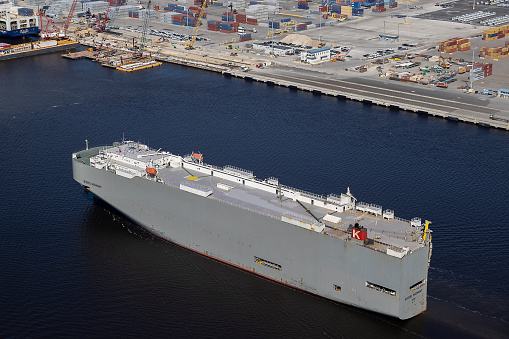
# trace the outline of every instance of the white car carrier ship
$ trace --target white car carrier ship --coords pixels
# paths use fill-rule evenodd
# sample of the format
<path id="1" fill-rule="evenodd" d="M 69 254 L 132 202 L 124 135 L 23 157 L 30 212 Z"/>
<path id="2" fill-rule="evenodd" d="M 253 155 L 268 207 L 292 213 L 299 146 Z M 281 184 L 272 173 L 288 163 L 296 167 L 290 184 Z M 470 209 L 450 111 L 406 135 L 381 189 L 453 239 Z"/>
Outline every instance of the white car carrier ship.
<path id="1" fill-rule="evenodd" d="M 124 141 L 110 146 L 87 148 L 72 155 L 73 176 L 75 180 L 99 198 L 151 233 L 194 251 L 286 285 L 343 303 L 402 319 L 408 319 L 426 310 L 428 268 L 431 255 L 431 240 L 429 222 L 416 218 L 410 221 L 397 218 L 392 210 L 383 210 L 381 206 L 358 202 L 350 192 L 336 195 L 321 196 L 283 185 L 276 178 L 258 179 L 250 171 L 231 166 L 217 167 L 204 163 L 203 154 L 193 153 L 183 157 L 151 148 L 138 142 Z"/>

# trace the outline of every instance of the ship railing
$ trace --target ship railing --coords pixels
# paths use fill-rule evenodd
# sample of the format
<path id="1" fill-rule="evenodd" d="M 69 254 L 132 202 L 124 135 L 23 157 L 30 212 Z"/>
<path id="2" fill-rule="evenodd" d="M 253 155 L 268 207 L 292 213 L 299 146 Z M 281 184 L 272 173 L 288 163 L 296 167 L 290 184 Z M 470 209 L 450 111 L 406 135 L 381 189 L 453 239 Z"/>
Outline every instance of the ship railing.
<path id="1" fill-rule="evenodd" d="M 394 221 L 395 220 L 401 221 L 406 223 L 410 223 L 410 220 L 405 219 L 398 217 L 394 217 Z"/>
<path id="2" fill-rule="evenodd" d="M 312 225 L 316 225 L 317 226 L 321 224 L 321 223 L 314 219 L 298 214 L 291 212 L 284 212 L 283 215 L 284 216 L 288 218 L 294 219 L 298 221 Z"/>
<path id="3" fill-rule="evenodd" d="M 362 202 L 358 202 L 357 204 L 356 202 L 356 208 L 357 210 L 365 212 L 370 213 L 377 215 L 382 215 L 382 206 L 379 205 Z"/>
<path id="4" fill-rule="evenodd" d="M 281 185 L 282 189 L 292 191 L 297 192 L 304 195 L 305 196 L 319 200 L 326 201 L 326 197 L 325 196 L 316 194 L 299 189 L 292 187 L 284 185 Z"/>
<path id="5" fill-rule="evenodd" d="M 274 177 L 270 177 L 265 180 L 265 182 L 267 182 L 269 184 L 277 186 L 279 183 L 279 182 L 278 178 Z"/>
<path id="6" fill-rule="evenodd" d="M 252 171 L 243 169 L 235 166 L 229 165 L 227 165 L 223 167 L 223 171 L 224 171 L 231 174 L 238 175 L 248 178 L 254 178 L 254 174 Z"/>

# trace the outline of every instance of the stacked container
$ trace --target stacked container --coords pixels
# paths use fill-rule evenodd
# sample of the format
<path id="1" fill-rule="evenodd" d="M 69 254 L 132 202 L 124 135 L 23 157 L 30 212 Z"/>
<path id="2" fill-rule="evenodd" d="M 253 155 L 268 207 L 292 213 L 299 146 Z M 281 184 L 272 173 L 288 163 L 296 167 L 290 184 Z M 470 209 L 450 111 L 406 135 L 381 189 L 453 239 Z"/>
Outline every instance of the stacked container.
<path id="1" fill-rule="evenodd" d="M 492 75 L 493 68 L 493 64 L 491 63 L 487 63 L 482 66 L 482 68 L 484 72 L 484 77 L 486 77 Z"/>
<path id="2" fill-rule="evenodd" d="M 488 59 L 492 59 L 497 60 L 501 58 L 507 58 L 509 53 L 509 49 L 507 46 L 509 42 L 509 41 L 507 42 L 506 43 L 506 47 L 496 47 L 494 48 L 482 47 L 480 51 L 481 56 Z"/>
<path id="3" fill-rule="evenodd" d="M 240 42 L 242 42 L 252 40 L 251 34 L 249 33 L 244 34 L 240 35 Z"/>
<path id="4" fill-rule="evenodd" d="M 208 30 L 215 31 L 219 31 L 219 26 L 221 22 L 219 21 L 212 20 L 208 21 Z"/>
<path id="5" fill-rule="evenodd" d="M 483 32 L 483 40 L 492 41 L 490 40 L 495 40 L 509 36 L 509 25 L 506 25 L 502 26 L 488 29 Z"/>
<path id="6" fill-rule="evenodd" d="M 279 29 L 280 27 L 280 23 L 275 21 L 270 21 L 269 24 L 269 28 Z"/>
<path id="7" fill-rule="evenodd" d="M 82 10 L 86 13 L 89 9 L 91 13 L 105 13 L 109 7 L 109 3 L 106 1 L 95 1 L 93 2 L 86 2 L 82 3 Z"/>
<path id="8" fill-rule="evenodd" d="M 297 24 L 296 29 L 298 31 L 306 30 L 307 28 L 307 23 L 300 23 L 302 24 Z"/>
<path id="9" fill-rule="evenodd" d="M 172 16 L 172 24 L 177 25 L 183 25 L 183 23 L 184 15 L 180 14 Z"/>
<path id="10" fill-rule="evenodd" d="M 122 6 L 123 6 L 127 4 L 127 1 L 125 0 L 109 0 L 107 1 L 110 5 L 111 6 L 115 7 Z"/>
<path id="11" fill-rule="evenodd" d="M 309 10 L 309 6 L 308 1 L 298 1 L 298 9 L 300 9 Z"/>
<path id="12" fill-rule="evenodd" d="M 352 11 L 352 15 L 354 16 L 363 17 L 364 13 L 364 9 L 362 8 L 353 8 Z"/>
<path id="13" fill-rule="evenodd" d="M 247 16 L 244 14 L 238 14 L 236 15 L 236 19 L 235 21 L 239 23 L 247 23 Z"/>
<path id="14" fill-rule="evenodd" d="M 112 18 L 117 18 L 126 17 L 129 15 L 129 11 L 136 11 L 136 9 L 137 7 L 131 5 L 128 5 L 124 6 L 118 6 L 114 8 L 110 8 L 109 17 Z"/>
<path id="15" fill-rule="evenodd" d="M 222 21 L 227 21 L 225 22 L 231 21 L 235 21 L 235 17 L 233 12 L 224 12 L 222 16 Z"/>
<path id="16" fill-rule="evenodd" d="M 468 39 L 464 38 L 463 39 L 457 38 L 453 38 L 445 41 L 441 41 L 439 44 L 439 52 L 444 53 L 453 53 L 457 51 L 465 51 L 470 50 L 471 46 L 471 44 Z"/>
<path id="17" fill-rule="evenodd" d="M 178 15 L 180 14 L 176 12 L 163 12 L 165 13 L 161 13 L 160 18 L 160 22 L 165 23 L 172 23 L 173 21 L 173 16 Z"/>
<path id="18" fill-rule="evenodd" d="M 239 23 L 233 22 L 223 22 L 219 24 L 219 31 L 225 33 L 233 33 L 237 32 L 238 24 Z"/>
<path id="19" fill-rule="evenodd" d="M 340 9 L 340 13 L 344 15 L 351 16 L 353 11 L 353 8 L 350 6 L 341 6 Z"/>
<path id="20" fill-rule="evenodd" d="M 246 14 L 247 18 L 250 18 L 260 20 L 268 20 L 268 7 L 264 5 L 250 5 L 246 10 Z"/>

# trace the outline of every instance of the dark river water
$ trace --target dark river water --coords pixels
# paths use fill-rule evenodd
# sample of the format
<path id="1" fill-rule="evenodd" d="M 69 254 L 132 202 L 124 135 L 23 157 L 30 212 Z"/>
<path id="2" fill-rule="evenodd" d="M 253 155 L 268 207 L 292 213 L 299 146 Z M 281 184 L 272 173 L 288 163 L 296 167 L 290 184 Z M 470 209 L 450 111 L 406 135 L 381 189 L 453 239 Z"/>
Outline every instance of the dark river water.
<path id="1" fill-rule="evenodd" d="M 1 95 L 0 108 L 0 256 L 1 268 L 0 337 L 213 337 L 230 338 L 471 337 L 505 337 L 509 332 L 509 133 L 419 115 L 225 77 L 215 73 L 166 64 L 158 68 L 132 73 L 117 72 L 86 60 L 70 61 L 53 54 L 0 62 Z M 283 184 L 320 194 L 345 192 L 348 186 L 359 200 L 395 210 L 397 216 L 407 219 L 418 216 L 432 221 L 433 249 L 428 285 L 428 311 L 405 322 L 319 298 L 275 283 L 212 260 L 148 235 L 140 228 L 98 204 L 72 178 L 71 153 L 83 149 L 87 137 L 91 147 L 121 141 L 123 133 L 127 139 L 138 140 L 179 155 L 200 150 L 208 162 L 220 166 L 229 164 L 252 170 L 259 179 L 275 175 Z"/>

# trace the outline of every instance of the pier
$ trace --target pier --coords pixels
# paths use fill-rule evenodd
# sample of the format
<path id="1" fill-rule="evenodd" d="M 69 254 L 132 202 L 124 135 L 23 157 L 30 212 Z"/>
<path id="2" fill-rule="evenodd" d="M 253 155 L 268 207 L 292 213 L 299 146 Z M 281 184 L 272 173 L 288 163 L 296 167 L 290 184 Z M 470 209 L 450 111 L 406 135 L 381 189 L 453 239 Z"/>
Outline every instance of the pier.
<path id="1" fill-rule="evenodd" d="M 454 121 L 458 121 L 475 124 L 481 127 L 490 127 L 509 130 L 509 112 L 507 111 L 471 103 L 427 95 L 363 84 L 351 81 L 328 78 L 317 72 L 307 71 L 295 72 L 295 70 L 283 68 L 258 69 L 245 72 L 234 70 L 222 71 L 223 75 L 241 78 L 252 81 L 264 82 L 268 85 L 274 85 L 311 92 L 317 94 L 333 96 L 339 99 L 360 101 L 365 104 L 376 105 L 413 112 L 418 114 L 438 117 Z"/>

